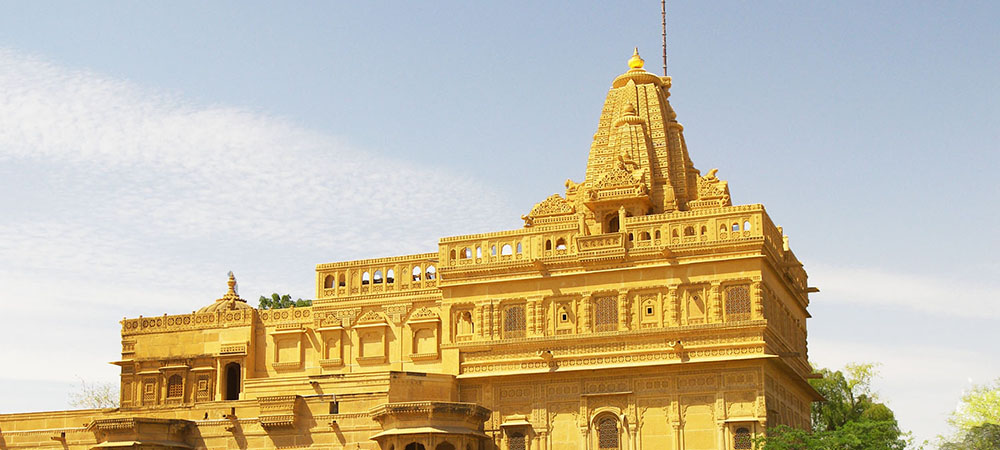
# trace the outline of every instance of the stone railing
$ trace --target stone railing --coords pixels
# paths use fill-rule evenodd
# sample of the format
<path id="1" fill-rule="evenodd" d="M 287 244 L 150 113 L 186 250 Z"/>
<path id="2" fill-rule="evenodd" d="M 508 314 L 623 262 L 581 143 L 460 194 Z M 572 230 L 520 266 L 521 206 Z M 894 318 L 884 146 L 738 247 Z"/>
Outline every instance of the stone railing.
<path id="1" fill-rule="evenodd" d="M 437 267 L 438 261 L 436 252 L 423 254 L 323 264 L 316 266 L 317 278 L 317 298 L 331 298 L 381 294 L 432 288 L 436 287 L 438 278 Z"/>

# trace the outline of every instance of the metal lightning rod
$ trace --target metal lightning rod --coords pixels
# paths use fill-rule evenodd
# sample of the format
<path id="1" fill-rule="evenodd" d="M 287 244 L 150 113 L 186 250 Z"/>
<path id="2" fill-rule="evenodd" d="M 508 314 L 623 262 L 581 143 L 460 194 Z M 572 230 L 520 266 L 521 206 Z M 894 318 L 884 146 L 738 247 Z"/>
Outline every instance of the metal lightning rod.
<path id="1" fill-rule="evenodd" d="M 665 77 L 667 74 L 667 66 L 666 35 L 666 0 L 661 0 L 661 7 L 662 29 L 662 43 L 663 71 Z"/>

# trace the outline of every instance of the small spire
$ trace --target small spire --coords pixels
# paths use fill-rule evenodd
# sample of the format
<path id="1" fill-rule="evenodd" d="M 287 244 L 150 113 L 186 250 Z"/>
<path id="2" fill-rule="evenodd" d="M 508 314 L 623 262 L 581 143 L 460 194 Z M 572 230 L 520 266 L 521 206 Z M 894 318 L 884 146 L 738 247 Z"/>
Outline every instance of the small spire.
<path id="1" fill-rule="evenodd" d="M 629 60 L 628 64 L 631 69 L 642 69 L 644 66 L 644 60 L 640 56 L 636 47 L 632 56 Z"/>
<path id="2" fill-rule="evenodd" d="M 228 290 L 227 295 L 236 295 L 235 291 L 236 281 L 233 271 L 229 271 L 228 276 L 229 278 L 227 283 L 228 285 Z"/>

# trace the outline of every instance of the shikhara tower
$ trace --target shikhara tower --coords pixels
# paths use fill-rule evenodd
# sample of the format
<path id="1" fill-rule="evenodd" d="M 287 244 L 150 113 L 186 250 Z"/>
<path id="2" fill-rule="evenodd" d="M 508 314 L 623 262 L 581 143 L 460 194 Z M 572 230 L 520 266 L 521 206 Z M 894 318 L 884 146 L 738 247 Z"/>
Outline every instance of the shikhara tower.
<path id="1" fill-rule="evenodd" d="M 732 206 L 727 183 L 694 167 L 669 99 L 670 79 L 646 71 L 636 50 L 625 73 L 615 78 L 602 110 L 582 182 L 566 181 L 565 195 L 554 194 L 530 209 L 522 229 L 442 238 L 435 253 L 323 264 L 316 266 L 316 297 L 312 307 L 263 311 L 251 307 L 231 288 L 221 299 L 193 313 L 122 320 L 121 407 L 117 409 L 0 415 L 0 448 L 357 448 L 395 450 L 749 449 L 751 437 L 779 423 L 808 429 L 810 403 L 820 398 L 808 383 L 806 324 L 809 291 L 805 270 L 761 205 Z"/>

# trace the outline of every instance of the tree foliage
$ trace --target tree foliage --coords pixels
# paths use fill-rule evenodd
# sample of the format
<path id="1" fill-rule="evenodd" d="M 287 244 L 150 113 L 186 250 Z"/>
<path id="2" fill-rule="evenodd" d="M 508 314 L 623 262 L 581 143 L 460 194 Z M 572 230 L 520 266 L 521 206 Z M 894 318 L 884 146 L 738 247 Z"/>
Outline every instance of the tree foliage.
<path id="1" fill-rule="evenodd" d="M 1000 377 L 992 382 L 981 385 L 976 385 L 962 396 L 959 406 L 951 415 L 948 420 L 949 424 L 955 429 L 956 433 L 951 439 L 946 440 L 942 437 L 940 446 L 942 450 L 964 449 L 995 449 L 1000 448 Z"/>
<path id="2" fill-rule="evenodd" d="M 842 370 L 819 369 L 818 373 L 823 374 L 822 378 L 810 379 L 810 384 L 824 397 L 825 401 L 813 403 L 811 413 L 813 427 L 811 431 L 781 426 L 768 429 L 767 435 L 757 438 L 757 448 L 768 450 L 817 449 L 828 450 L 902 450 L 908 445 L 891 409 L 886 405 L 878 401 L 878 396 L 872 386 L 873 381 L 878 375 L 876 364 L 849 364 Z"/>
<path id="3" fill-rule="evenodd" d="M 72 407 L 87 409 L 116 408 L 119 403 L 119 393 L 117 384 L 112 382 L 89 382 L 79 377 L 80 384 L 75 391 L 70 393 L 69 403 Z"/>
<path id="4" fill-rule="evenodd" d="M 270 297 L 260 296 L 258 309 L 280 309 L 292 307 L 303 307 L 312 305 L 312 300 L 304 300 L 300 298 L 292 302 L 290 294 L 280 295 L 276 293 L 272 293 Z"/>

